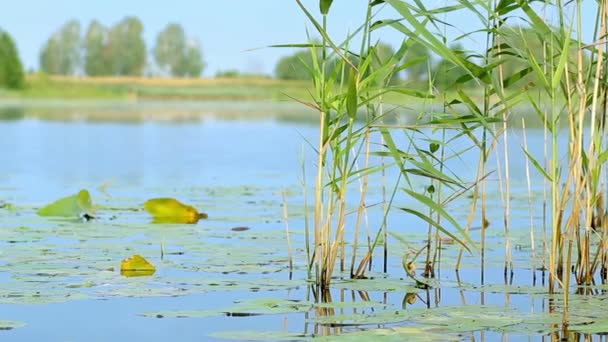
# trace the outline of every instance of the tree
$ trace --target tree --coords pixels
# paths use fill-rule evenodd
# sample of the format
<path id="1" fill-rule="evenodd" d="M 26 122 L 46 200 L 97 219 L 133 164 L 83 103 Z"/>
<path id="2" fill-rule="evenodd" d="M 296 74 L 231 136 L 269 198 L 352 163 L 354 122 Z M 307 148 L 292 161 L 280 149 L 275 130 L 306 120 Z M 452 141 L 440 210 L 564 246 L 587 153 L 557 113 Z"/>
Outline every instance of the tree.
<path id="1" fill-rule="evenodd" d="M 277 78 L 285 80 L 307 80 L 311 79 L 311 72 L 313 65 L 313 57 L 310 50 L 301 50 L 291 55 L 280 58 L 275 68 L 275 74 Z M 320 56 L 320 50 L 319 52 L 319 58 Z"/>
<path id="2" fill-rule="evenodd" d="M 156 43 L 153 52 L 157 65 L 173 76 L 182 77 L 199 77 L 204 67 L 204 64 L 200 47 L 197 41 L 188 41 L 181 25 L 173 23 L 168 25 L 157 35 Z"/>
<path id="3" fill-rule="evenodd" d="M 180 63 L 181 68 L 178 67 L 177 74 L 186 77 L 199 77 L 203 71 L 204 65 L 203 59 L 200 47 L 198 43 L 192 40 L 188 45 L 183 57 L 182 63 Z"/>
<path id="4" fill-rule="evenodd" d="M 139 19 L 135 17 L 126 17 L 120 22 L 112 27 L 108 35 L 108 39 L 104 53 L 105 59 L 109 66 L 107 71 L 113 75 L 123 75 L 140 76 L 143 74 L 146 64 L 146 47 L 145 42 L 142 36 L 143 32 L 143 25 Z"/>
<path id="5" fill-rule="evenodd" d="M 25 82 L 23 67 L 19 57 L 17 49 L 13 40 L 7 32 L 0 31 L 0 86 L 15 89 L 23 87 Z"/>
<path id="6" fill-rule="evenodd" d="M 420 61 L 408 67 L 406 71 L 408 79 L 415 81 L 422 81 L 427 79 L 428 75 L 428 68 L 427 64 L 430 59 L 430 53 L 427 47 L 420 43 L 416 42 L 409 46 L 404 57 L 404 63 L 412 62 L 416 60 L 420 60 Z"/>
<path id="7" fill-rule="evenodd" d="M 547 70 L 550 70 L 558 64 L 562 54 L 562 45 L 551 43 L 551 40 L 529 27 L 509 26 L 505 25 L 499 28 L 496 46 L 492 53 L 493 62 L 497 62 L 500 57 L 503 79 L 508 79 L 512 76 L 517 76 L 512 79 L 517 79 L 516 86 L 520 88 L 522 84 L 531 83 L 538 83 L 538 75 L 530 68 L 530 54 L 543 69 L 543 64 L 548 64 Z M 575 84 L 576 79 L 578 44 L 572 39 L 567 58 L 569 75 L 572 84 Z M 560 34 L 558 29 L 555 34 Z"/>
<path id="8" fill-rule="evenodd" d="M 445 59 L 441 59 L 433 68 L 434 82 L 435 87 L 441 90 L 446 90 L 451 88 L 457 85 L 457 82 L 460 77 L 464 76 L 468 73 L 462 68 Z M 451 50 L 457 53 L 462 53 L 463 49 L 462 45 L 457 44 L 450 46 Z"/>
<path id="9" fill-rule="evenodd" d="M 108 29 L 94 19 L 88 27 L 86 35 L 84 39 L 84 70 L 87 75 L 92 76 L 106 75 L 111 74 L 111 69 L 110 60 L 107 47 L 108 39 Z"/>
<path id="10" fill-rule="evenodd" d="M 386 65 L 389 63 L 390 59 L 394 57 L 395 52 L 392 46 L 385 43 L 379 42 L 373 46 L 371 46 L 364 58 L 372 58 L 371 64 L 371 69 L 366 74 L 370 72 L 376 71 L 382 68 L 389 68 L 385 70 L 385 76 L 388 77 L 388 72 L 391 72 L 390 77 L 389 83 L 394 83 L 398 81 L 399 77 L 398 73 L 390 71 L 390 68 L 394 67 L 397 65 Z M 354 64 L 357 65 L 360 63 L 357 59 Z M 379 79 L 380 82 L 383 82 L 387 79 Z"/>
<path id="11" fill-rule="evenodd" d="M 307 80 L 311 79 L 311 71 L 313 68 L 313 57 L 311 49 L 297 51 L 291 55 L 282 57 L 278 62 L 275 68 L 275 76 L 280 79 L 291 80 Z M 368 75 L 372 72 L 386 66 L 389 60 L 395 54 L 394 50 L 390 45 L 383 43 L 378 43 L 370 48 L 363 57 L 364 60 L 371 59 L 371 60 L 364 74 Z M 334 55 L 329 48 L 327 52 L 329 56 L 326 65 L 326 77 L 333 77 L 338 82 L 342 82 L 344 77 L 348 78 L 348 70 L 349 66 L 344 63 L 339 56 Z M 350 61 L 357 67 L 360 63 L 360 58 L 349 54 Z M 317 61 L 320 63 L 322 56 L 322 48 L 315 48 Z M 395 82 L 398 78 L 397 73 L 392 73 L 390 82 Z M 320 44 L 320 42 L 313 42 L 313 44 Z"/>
<path id="12" fill-rule="evenodd" d="M 50 74 L 70 75 L 75 73 L 79 67 L 81 59 L 80 52 L 81 45 L 80 42 L 80 26 L 79 22 L 75 20 L 71 20 L 61 27 L 60 30 L 53 34 L 44 46 L 40 56 L 40 62 L 41 70 Z"/>

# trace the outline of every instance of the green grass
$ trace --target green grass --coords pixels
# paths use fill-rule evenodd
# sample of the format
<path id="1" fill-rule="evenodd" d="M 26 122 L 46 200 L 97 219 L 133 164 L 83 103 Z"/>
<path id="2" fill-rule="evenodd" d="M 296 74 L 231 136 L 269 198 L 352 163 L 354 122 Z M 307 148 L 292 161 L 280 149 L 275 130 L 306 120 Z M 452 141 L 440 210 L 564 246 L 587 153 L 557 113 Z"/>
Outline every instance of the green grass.
<path id="1" fill-rule="evenodd" d="M 308 82 L 292 81 L 285 81 L 270 79 L 245 77 L 241 78 L 195 79 L 123 78 L 116 77 L 102 78 L 57 77 L 41 75 L 28 75 L 26 88 L 19 90 L 0 90 L 0 97 L 28 99 L 102 99 L 120 100 L 153 99 L 200 100 L 285 100 L 289 98 L 286 94 L 293 97 L 306 97 L 309 91 Z"/>
<path id="2" fill-rule="evenodd" d="M 216 78 L 202 79 L 174 79 L 123 77 L 102 77 L 98 78 L 86 77 L 52 76 L 40 74 L 32 74 L 27 77 L 26 87 L 21 90 L 9 90 L 0 88 L 0 98 L 6 98 L 31 100 L 51 99 L 74 100 L 207 100 L 215 101 L 232 100 L 289 100 L 296 99 L 310 102 L 314 88 L 309 81 L 282 80 L 259 77 Z M 387 93 L 383 98 L 384 103 L 402 106 L 412 106 L 417 104 L 412 98 L 398 93 Z"/>

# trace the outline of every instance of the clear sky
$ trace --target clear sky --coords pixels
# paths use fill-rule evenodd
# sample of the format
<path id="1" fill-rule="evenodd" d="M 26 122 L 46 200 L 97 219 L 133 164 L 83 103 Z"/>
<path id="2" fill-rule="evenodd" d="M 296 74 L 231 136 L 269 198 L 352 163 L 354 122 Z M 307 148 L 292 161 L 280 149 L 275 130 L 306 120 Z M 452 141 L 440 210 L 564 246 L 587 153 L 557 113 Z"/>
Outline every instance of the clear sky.
<path id="1" fill-rule="evenodd" d="M 278 59 L 283 55 L 290 54 L 290 49 L 262 48 L 273 44 L 302 43 L 307 41 L 306 31 L 315 32 L 294 0 L 175 0 L 169 1 L 143 0 L 19 0 L 5 2 L 0 13 L 0 28 L 9 32 L 16 42 L 26 69 L 37 69 L 39 52 L 46 40 L 68 20 L 75 19 L 80 20 L 83 35 L 91 20 L 96 19 L 106 26 L 112 26 L 126 16 L 137 16 L 144 24 L 144 35 L 148 50 L 152 49 L 156 34 L 171 22 L 181 23 L 187 35 L 200 40 L 207 65 L 204 75 L 212 76 L 219 70 L 236 69 L 246 72 L 271 74 Z M 359 25 L 364 17 L 367 1 L 361 0 L 334 0 L 329 17 L 330 35 L 342 38 Z M 460 33 L 471 29 L 472 17 L 454 16 L 449 19 Z M 382 32 L 382 40 L 397 47 L 403 37 L 388 28 Z M 302 0 L 315 15 L 319 15 L 318 0 Z M 481 48 L 482 43 L 469 39 L 463 42 L 466 48 L 475 49 Z M 424 1 L 429 7 L 446 1 Z M 385 11 L 385 16 L 392 17 L 391 12 Z"/>

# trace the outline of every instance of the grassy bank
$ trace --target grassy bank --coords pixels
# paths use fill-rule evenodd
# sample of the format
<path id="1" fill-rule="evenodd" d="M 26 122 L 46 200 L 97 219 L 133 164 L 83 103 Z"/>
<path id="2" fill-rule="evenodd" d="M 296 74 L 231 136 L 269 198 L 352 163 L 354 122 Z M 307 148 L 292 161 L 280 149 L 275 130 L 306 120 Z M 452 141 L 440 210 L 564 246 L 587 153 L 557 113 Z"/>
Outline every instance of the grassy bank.
<path id="1" fill-rule="evenodd" d="M 27 84 L 24 89 L 17 91 L 0 90 L 0 96 L 6 98 L 35 99 L 91 99 L 132 100 L 146 99 L 155 100 L 175 99 L 184 100 L 278 100 L 289 99 L 285 94 L 292 96 L 307 96 L 310 82 L 275 80 L 277 79 L 247 77 L 237 78 L 185 79 L 153 78 L 129 77 L 71 77 L 34 74 L 27 77 Z"/>

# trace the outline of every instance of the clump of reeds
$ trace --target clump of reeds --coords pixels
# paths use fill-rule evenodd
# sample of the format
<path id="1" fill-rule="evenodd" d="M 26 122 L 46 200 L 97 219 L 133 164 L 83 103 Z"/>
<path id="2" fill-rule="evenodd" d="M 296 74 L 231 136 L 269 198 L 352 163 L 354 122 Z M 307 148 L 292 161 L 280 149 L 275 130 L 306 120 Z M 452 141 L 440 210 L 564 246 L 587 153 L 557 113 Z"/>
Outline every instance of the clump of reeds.
<path id="1" fill-rule="evenodd" d="M 368 1 L 366 21 L 340 44 L 327 35 L 327 17 L 332 1 L 320 1 L 321 20 L 317 21 L 312 13 L 296 0 L 321 37 L 321 42 L 308 44 L 313 58 L 311 73 L 316 91 L 310 106 L 318 110 L 320 127 L 315 188 L 314 245 L 311 261 L 317 285 L 329 286 L 338 262 L 341 271 L 350 268 L 350 277 L 363 278 L 381 241 L 386 256 L 388 231 L 387 214 L 394 210 L 416 217 L 428 225 L 428 242 L 416 251 L 426 251 L 424 276 L 432 276 L 439 261 L 442 236 L 457 240 L 465 249 L 474 246 L 467 233 L 478 216 L 482 234 L 479 243 L 483 277 L 486 232 L 491 220 L 487 213 L 487 183 L 495 173 L 504 204 L 503 227 L 505 234 L 505 276 L 513 270 L 510 242 L 511 189 L 510 160 L 515 155 L 524 156 L 544 180 L 549 195 L 546 202 L 550 209 L 545 220 L 552 235 L 538 256 L 548 255 L 548 261 L 540 260 L 549 272 L 549 287 L 552 292 L 561 286 L 567 299 L 571 281 L 581 285 L 593 284 L 599 274 L 604 282 L 608 274 L 608 239 L 605 193 L 608 182 L 604 165 L 608 157 L 604 136 L 607 101 L 606 70 L 607 0 L 593 2 L 597 12 L 583 11 L 582 2 L 548 2 L 538 5 L 523 1 L 457 1 L 429 10 L 421 1 L 407 2 L 402 0 Z M 432 64 L 433 60 L 407 61 L 408 49 L 414 44 L 421 44 L 462 75 L 438 93 L 434 85 L 445 75 L 429 73 L 429 86 L 423 89 L 391 84 L 390 76 L 418 62 Z M 369 206 L 366 200 L 370 177 L 389 168 L 396 168 L 400 177 L 386 183 L 383 221 L 369 224 L 377 230 L 367 234 L 367 245 L 363 253 L 359 249 L 361 226 Z M 399 125 L 385 123 L 385 95 L 396 93 L 442 104 L 442 111 L 421 111 L 415 124 Z M 509 142 L 510 116 L 517 107 L 529 108 L 524 120 L 539 119 L 545 130 L 546 156 L 533 155 L 523 143 Z M 470 147 L 479 151 L 476 175 L 461 175 L 448 169 L 446 161 L 464 153 L 448 148 L 451 139 L 469 137 Z M 399 31 L 404 39 L 393 56 L 380 58 L 375 49 L 372 33 L 389 29 Z M 446 209 L 447 204 L 469 191 L 473 193 L 468 219 L 461 224 Z M 458 25 L 449 20 L 463 12 L 479 21 L 474 31 L 455 35 L 446 33 L 447 28 Z M 452 43 L 472 37 L 484 40 L 482 52 L 451 48 Z M 394 202 L 398 192 L 423 205 L 424 210 L 413 209 Z M 583 42 L 583 22 L 596 21 L 593 43 Z M 384 7 L 390 7 L 396 17 L 377 20 L 375 16 Z M 346 266 L 345 247 L 347 240 L 353 244 L 350 267 Z M 413 185 L 412 177 L 422 177 L 429 183 L 422 189 Z M 493 152 L 497 157 L 497 168 L 487 164 Z M 362 41 L 356 53 L 351 44 L 356 36 Z M 354 218 L 348 216 L 350 203 L 357 203 Z M 561 144 L 563 128 L 567 130 L 568 145 Z M 360 185 L 355 191 L 351 184 Z"/>
<path id="2" fill-rule="evenodd" d="M 391 83 L 392 76 L 414 63 L 405 58 L 411 46 L 418 41 L 405 36 L 395 55 L 386 57 L 381 55 L 372 40 L 372 33 L 383 25 L 372 22 L 373 12 L 380 2 L 372 1 L 368 2 L 366 20 L 355 32 L 339 44 L 328 37 L 326 16 L 332 1 L 320 1 L 322 19 L 318 22 L 311 12 L 296 0 L 321 37 L 319 42 L 296 45 L 310 48 L 313 62 L 310 71 L 316 91 L 313 101 L 306 104 L 319 111 L 319 138 L 316 150 L 318 154 L 315 187 L 313 256 L 311 262 L 317 284 L 323 286 L 329 285 L 338 265 L 341 272 L 348 270 L 351 278 L 363 278 L 371 265 L 374 252 L 382 240 L 384 272 L 387 268 L 388 230 L 387 219 L 389 210 L 396 209 L 416 217 L 430 226 L 425 265 L 427 275 L 433 275 L 434 264 L 438 262 L 438 252 L 430 245 L 439 243 L 441 233 L 464 245 L 469 238 L 461 226 L 443 207 L 470 188 L 444 167 L 444 160 L 451 157 L 445 148 L 449 140 L 444 133 L 442 140 L 435 140 L 422 130 L 429 127 L 443 130 L 454 129 L 460 123 L 472 131 L 476 125 L 470 118 L 455 122 L 452 117 L 421 117 L 422 123 L 413 125 L 388 125 L 384 120 L 386 114 L 383 98 L 387 93 L 397 93 L 422 99 L 433 99 L 432 89 L 412 89 Z M 386 185 L 384 205 L 380 206 L 384 212 L 382 222 L 374 223 L 376 231 L 367 230 L 366 248 L 360 250 L 362 227 L 369 205 L 366 200 L 369 177 L 389 167 L 397 168 L 400 176 Z M 420 210 L 394 205 L 393 199 L 399 190 L 427 208 Z M 429 184 L 423 189 L 414 188 L 411 177 L 424 177 Z M 350 266 L 346 264 L 346 238 L 352 243 Z M 355 36 L 361 38 L 361 45 L 355 53 L 350 47 Z M 404 135 L 409 141 L 408 147 L 399 146 L 395 137 Z M 461 232 L 457 234 L 445 228 L 442 219 Z M 349 203 L 356 203 L 354 218 L 349 217 Z M 371 164 L 371 156 L 380 157 L 379 164 Z M 375 151 L 372 146 L 380 146 Z"/>

